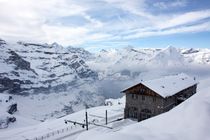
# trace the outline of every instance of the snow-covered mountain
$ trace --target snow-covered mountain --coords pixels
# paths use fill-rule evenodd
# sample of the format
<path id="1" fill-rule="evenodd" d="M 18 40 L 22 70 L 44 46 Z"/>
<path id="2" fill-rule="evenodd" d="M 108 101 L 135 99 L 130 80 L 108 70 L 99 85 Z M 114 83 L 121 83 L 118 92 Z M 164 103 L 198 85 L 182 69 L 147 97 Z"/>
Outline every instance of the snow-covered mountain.
<path id="1" fill-rule="evenodd" d="M 210 64 L 210 49 L 196 49 L 190 48 L 192 49 L 185 49 L 181 50 L 181 52 L 184 56 L 186 61 L 190 63 L 205 64 Z"/>
<path id="2" fill-rule="evenodd" d="M 169 66 L 179 66 L 184 65 L 184 56 L 175 48 L 171 46 L 167 47 L 167 48 L 162 50 L 158 53 L 151 59 L 150 58 L 150 62 L 153 64 L 151 65 Z"/>
<path id="3" fill-rule="evenodd" d="M 79 85 L 85 82 L 93 82 L 99 79 L 126 79 L 138 77 L 141 73 L 149 70 L 154 67 L 177 67 L 193 65 L 210 65 L 210 49 L 180 49 L 170 46 L 164 49 L 146 49 L 129 47 L 121 49 L 100 50 L 100 52 L 93 54 L 81 48 L 75 48 L 70 46 L 66 48 L 56 43 L 50 44 L 43 44 L 20 42 L 14 44 L 8 43 L 3 40 L 0 40 L 0 50 L 1 48 L 0 63 L 1 67 L 0 74 L 0 92 L 8 91 L 9 93 L 26 95 L 32 93 L 38 93 L 61 92 L 68 91 L 68 88 Z"/>
<path id="4" fill-rule="evenodd" d="M 209 74 L 210 62 L 210 49 L 180 49 L 170 46 L 164 49 L 150 48 L 134 48 L 130 46 L 122 49 L 116 49 L 102 50 L 94 54 L 87 51 L 81 48 L 75 48 L 70 46 L 66 48 L 56 43 L 50 44 L 43 44 L 23 42 L 11 43 L 0 39 L 0 92 L 5 94 L 9 93 L 13 95 L 18 104 L 19 112 L 19 116 L 30 119 L 43 120 L 50 118 L 57 118 L 85 108 L 100 105 L 104 103 L 104 98 L 108 98 L 112 97 L 117 98 L 123 95 L 119 92 L 129 85 L 137 83 L 141 80 L 148 80 L 153 78 L 157 78 L 161 76 L 184 72 L 198 78 L 204 77 Z"/>
<path id="5" fill-rule="evenodd" d="M 99 78 L 104 78 L 111 77 L 111 79 L 128 79 L 132 77 L 137 77 L 143 73 L 149 71 L 158 69 L 169 70 L 174 69 L 176 73 L 177 67 L 180 71 L 180 67 L 184 71 L 185 71 L 193 67 L 194 69 L 198 67 L 209 66 L 210 62 L 210 49 L 191 49 L 193 48 L 187 49 L 176 48 L 174 47 L 170 46 L 168 47 L 159 49 L 153 48 L 143 49 L 145 48 L 136 48 L 130 47 L 119 49 L 115 49 L 103 50 L 95 54 L 95 59 L 92 59 L 86 62 L 91 68 L 98 72 Z"/>
<path id="6" fill-rule="evenodd" d="M 73 86 L 81 83 L 85 81 L 89 81 L 96 80 L 98 77 L 97 73 L 91 70 L 86 64 L 82 56 L 85 57 L 90 54 L 80 49 L 76 50 L 75 48 L 71 49 L 65 49 L 61 46 L 55 43 L 51 45 L 45 44 L 38 44 L 19 42 L 16 44 L 8 44 L 2 40 L 1 47 L 1 67 L 2 65 L 1 74 L 1 79 L 4 79 L 11 83 L 11 84 L 3 84 L 6 82 L 0 82 L 4 88 L 1 88 L 1 91 L 7 90 L 11 93 L 16 94 L 25 94 L 30 93 L 51 92 L 64 91 L 68 90 L 68 86 Z M 6 86 L 16 85 L 10 88 Z"/>
<path id="7" fill-rule="evenodd" d="M 104 100 L 100 93 L 98 88 L 95 83 L 98 78 L 98 74 L 89 68 L 85 61 L 92 55 L 83 49 L 79 48 L 64 48 L 56 43 L 50 44 L 40 44 L 20 42 L 16 43 L 9 43 L 3 40 L 0 40 L 0 88 L 0 92 L 5 94 L 9 93 L 15 95 L 24 95 L 22 96 L 14 96 L 17 100 L 20 112 L 23 116 L 39 120 L 44 120 L 47 118 L 53 118 L 62 116 L 79 110 L 84 108 L 103 104 Z"/>

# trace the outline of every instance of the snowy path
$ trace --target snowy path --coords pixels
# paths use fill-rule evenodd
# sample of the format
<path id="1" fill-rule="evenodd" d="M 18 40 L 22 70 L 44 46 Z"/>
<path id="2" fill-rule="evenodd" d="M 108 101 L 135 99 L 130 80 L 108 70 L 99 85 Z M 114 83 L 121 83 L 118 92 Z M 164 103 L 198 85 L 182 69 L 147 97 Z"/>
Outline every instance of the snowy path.
<path id="1" fill-rule="evenodd" d="M 65 125 L 64 120 L 70 120 L 79 122 L 83 123 L 84 122 L 85 114 L 85 110 L 81 110 L 81 111 L 74 113 L 58 119 L 52 120 L 47 121 L 36 125 L 26 126 L 28 127 L 23 127 L 15 129 L 10 129 L 0 130 L 0 140 L 21 140 L 26 139 L 33 140 L 37 138 L 40 138 L 45 137 L 43 138 L 49 140 L 53 140 L 64 139 L 70 137 L 72 138 L 75 137 L 82 132 L 86 130 L 80 126 L 77 125 L 76 127 L 72 124 L 66 124 Z M 122 117 L 124 109 L 124 104 L 120 104 L 116 103 L 114 105 L 110 106 L 102 106 L 91 108 L 87 110 L 88 114 L 88 118 L 89 122 L 91 122 L 95 120 L 97 124 L 105 124 L 105 119 L 104 119 L 106 109 L 108 112 L 108 121 L 111 121 L 117 118 Z M 90 125 L 89 129 L 93 129 L 95 127 L 92 125 Z M 101 116 L 102 117 L 97 117 L 97 116 Z M 59 131 L 58 133 L 56 132 Z"/>
<path id="2" fill-rule="evenodd" d="M 98 131 L 106 133 L 114 132 L 119 131 L 125 126 L 131 125 L 132 124 L 137 122 L 133 122 L 128 120 L 122 120 L 118 122 L 113 122 L 112 125 L 113 125 L 113 129 L 108 129 L 94 126 L 89 129 L 88 132 L 93 131 Z M 79 131 L 72 133 L 66 135 L 55 139 L 50 139 L 53 140 L 75 140 L 81 133 L 86 132 L 88 131 L 84 130 L 79 130 Z"/>
<path id="3" fill-rule="evenodd" d="M 108 131 L 106 132 L 117 131 L 119 130 L 123 127 L 121 126 L 123 123 L 123 121 L 122 120 L 118 120 L 122 122 L 120 123 L 121 125 L 112 125 L 114 124 L 118 121 L 115 121 L 115 120 L 123 117 L 123 114 L 117 114 L 117 115 L 110 117 L 109 120 L 111 123 L 110 122 L 107 126 L 114 128 L 112 129 L 106 128 L 98 126 L 91 125 L 90 123 L 89 128 L 89 130 L 88 131 L 100 129 L 100 130 L 102 129 Z M 81 134 L 81 133 L 86 131 L 86 129 L 80 129 L 74 132 L 67 133 L 61 136 L 60 134 L 59 137 L 53 138 L 50 140 L 72 140 L 76 139 L 79 134 Z M 103 124 L 101 125 L 105 124 L 105 120 L 103 118 L 101 121 L 96 124 Z"/>

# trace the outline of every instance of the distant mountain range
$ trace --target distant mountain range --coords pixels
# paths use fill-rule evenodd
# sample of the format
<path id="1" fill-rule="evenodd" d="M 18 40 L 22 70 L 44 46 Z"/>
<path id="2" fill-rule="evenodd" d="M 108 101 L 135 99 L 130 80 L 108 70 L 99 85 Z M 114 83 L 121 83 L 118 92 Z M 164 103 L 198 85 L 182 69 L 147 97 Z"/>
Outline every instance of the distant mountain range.
<path id="1" fill-rule="evenodd" d="M 96 53 L 92 53 L 80 48 L 69 47 L 65 48 L 57 43 L 49 44 L 42 44 L 23 42 L 11 43 L 4 40 L 0 39 L 0 93 L 9 93 L 15 95 L 24 95 L 22 96 L 17 96 L 17 103 L 20 107 L 19 109 L 26 117 L 33 116 L 32 119 L 43 120 L 52 117 L 58 117 L 77 111 L 86 107 L 90 107 L 103 104 L 105 98 L 122 96 L 119 92 L 124 88 L 131 84 L 154 77 L 154 75 L 158 76 L 158 74 L 165 75 L 170 73 L 187 72 L 193 72 L 190 70 L 201 66 L 208 70 L 210 63 L 210 49 L 193 49 L 195 48 L 183 49 L 177 48 L 170 46 L 164 49 L 156 48 L 136 48 L 130 47 L 119 49 L 102 50 Z M 30 112 L 27 107 L 32 107 L 34 111 Z"/>

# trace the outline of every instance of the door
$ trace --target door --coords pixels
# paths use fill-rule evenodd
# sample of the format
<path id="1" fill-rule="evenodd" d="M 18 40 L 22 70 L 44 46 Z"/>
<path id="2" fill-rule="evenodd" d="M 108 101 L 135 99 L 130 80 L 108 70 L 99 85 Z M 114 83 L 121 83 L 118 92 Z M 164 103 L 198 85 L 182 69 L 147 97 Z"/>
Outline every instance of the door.
<path id="1" fill-rule="evenodd" d="M 129 109 L 129 118 L 133 118 L 137 119 L 138 109 L 136 107 L 132 107 L 130 108 Z"/>
<path id="2" fill-rule="evenodd" d="M 143 120 L 150 118 L 152 115 L 152 114 L 151 110 L 147 109 L 142 109 L 140 113 L 140 119 Z"/>

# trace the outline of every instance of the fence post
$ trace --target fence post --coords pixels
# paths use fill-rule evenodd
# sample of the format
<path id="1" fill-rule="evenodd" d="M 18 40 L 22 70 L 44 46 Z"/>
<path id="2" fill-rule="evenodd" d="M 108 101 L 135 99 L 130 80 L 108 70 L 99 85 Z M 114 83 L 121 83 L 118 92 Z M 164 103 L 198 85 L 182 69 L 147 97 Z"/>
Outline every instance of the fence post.
<path id="1" fill-rule="evenodd" d="M 88 119 L 87 110 L 85 114 L 86 118 L 86 130 L 88 130 Z"/>
<path id="2" fill-rule="evenodd" d="M 107 115 L 107 111 L 106 109 L 105 113 L 106 125 L 108 124 L 108 119 Z"/>

